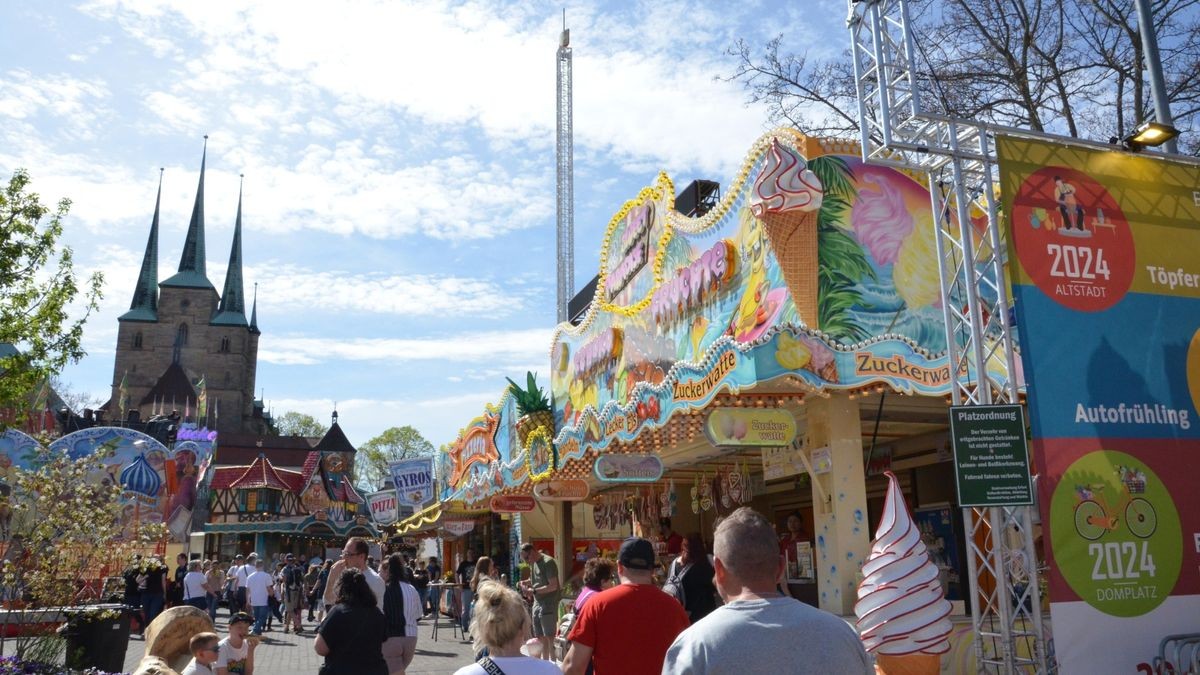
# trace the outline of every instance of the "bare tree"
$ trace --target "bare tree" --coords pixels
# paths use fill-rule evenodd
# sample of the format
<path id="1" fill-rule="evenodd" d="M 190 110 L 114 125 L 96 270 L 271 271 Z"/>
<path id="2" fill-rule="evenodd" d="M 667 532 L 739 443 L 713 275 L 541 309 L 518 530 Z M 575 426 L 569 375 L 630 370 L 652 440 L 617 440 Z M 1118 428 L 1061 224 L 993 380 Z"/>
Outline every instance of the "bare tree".
<path id="1" fill-rule="evenodd" d="M 1127 0 L 912 0 L 910 7 L 918 33 L 916 63 L 925 97 L 921 101 L 927 111 L 959 118 L 1097 140 L 1124 136 L 1154 115 L 1135 12 Z M 738 63 L 728 80 L 743 82 L 750 100 L 767 104 L 774 122 L 794 126 L 814 135 L 855 136 L 858 132 L 858 107 L 849 50 L 831 59 L 813 59 L 805 52 L 788 52 L 782 34 L 758 49 L 741 39 L 727 51 Z M 1199 130 L 1200 104 L 1200 0 L 1154 0 L 1156 27 L 1176 127 L 1185 133 Z M 1198 139 L 1185 137 L 1182 147 L 1191 154 L 1200 152 Z"/>

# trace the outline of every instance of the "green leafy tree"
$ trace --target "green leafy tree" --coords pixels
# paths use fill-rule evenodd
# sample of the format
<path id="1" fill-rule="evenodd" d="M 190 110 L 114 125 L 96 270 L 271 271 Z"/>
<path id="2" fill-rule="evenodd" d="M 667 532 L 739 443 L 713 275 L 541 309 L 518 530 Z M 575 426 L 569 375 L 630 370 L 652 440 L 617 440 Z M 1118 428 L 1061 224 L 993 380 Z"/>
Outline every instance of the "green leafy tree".
<path id="1" fill-rule="evenodd" d="M 401 427 L 392 427 L 367 441 L 358 447 L 357 468 L 358 476 L 362 482 L 374 489 L 386 483 L 389 475 L 388 464 L 394 461 L 432 456 L 435 449 L 432 443 L 425 439 L 414 427 L 406 425 Z"/>
<path id="2" fill-rule="evenodd" d="M 289 411 L 274 419 L 274 427 L 277 435 L 283 436 L 323 437 L 329 428 L 310 415 L 293 411 Z"/>
<path id="3" fill-rule="evenodd" d="M 30 177 L 24 169 L 18 169 L 0 193 L 0 344 L 17 348 L 0 353 L 0 408 L 15 411 L 14 423 L 23 420 L 42 385 L 69 363 L 78 361 L 85 353 L 81 346 L 84 322 L 97 307 L 102 293 L 103 276 L 96 271 L 83 282 L 81 310 L 73 306 L 81 292 L 80 280 L 75 272 L 71 248 L 60 245 L 64 219 L 69 212 L 70 200 L 62 199 L 53 211 L 42 203 L 38 194 L 29 191 Z M 82 316 L 71 319 L 72 311 L 82 311 Z"/>

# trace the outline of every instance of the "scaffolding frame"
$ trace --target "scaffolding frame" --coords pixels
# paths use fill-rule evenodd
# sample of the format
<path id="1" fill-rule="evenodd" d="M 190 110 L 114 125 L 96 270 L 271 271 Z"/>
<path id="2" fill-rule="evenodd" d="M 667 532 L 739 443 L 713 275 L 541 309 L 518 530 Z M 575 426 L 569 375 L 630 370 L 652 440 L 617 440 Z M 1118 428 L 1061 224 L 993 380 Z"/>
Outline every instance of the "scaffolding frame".
<path id="1" fill-rule="evenodd" d="M 906 0 L 847 0 L 863 161 L 927 173 L 935 231 L 949 365 L 960 376 L 950 378 L 953 405 L 1018 404 L 1012 325 L 1004 273 L 1006 251 L 1000 230 L 996 200 L 999 181 L 993 131 L 1030 134 L 927 113 L 922 110 L 915 33 Z M 990 673 L 1053 672 L 1045 638 L 1033 535 L 1032 506 L 963 508 L 977 670 Z M 986 222 L 983 232 L 977 232 L 971 218 L 973 207 Z"/>

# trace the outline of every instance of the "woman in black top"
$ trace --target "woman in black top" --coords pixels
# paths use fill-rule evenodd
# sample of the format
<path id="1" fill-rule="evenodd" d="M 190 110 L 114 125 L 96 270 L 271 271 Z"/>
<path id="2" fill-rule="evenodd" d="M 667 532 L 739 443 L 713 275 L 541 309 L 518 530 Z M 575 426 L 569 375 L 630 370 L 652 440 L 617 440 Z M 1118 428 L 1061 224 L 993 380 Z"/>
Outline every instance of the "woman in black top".
<path id="1" fill-rule="evenodd" d="M 414 624 L 420 616 L 406 616 L 410 613 L 419 614 L 415 606 L 415 593 L 407 579 L 409 571 L 400 554 L 394 553 L 384 561 L 382 573 L 385 581 L 384 603 L 385 631 L 386 637 L 382 650 L 391 673 L 403 673 L 415 655 L 416 637 L 409 637 L 407 629 L 410 623 Z M 406 593 L 414 602 L 406 602 Z"/>
<path id="2" fill-rule="evenodd" d="M 716 608 L 716 590 L 713 582 L 714 570 L 708 558 L 707 552 L 701 536 L 697 533 L 690 533 L 683 539 L 680 557 L 672 565 L 680 574 L 685 600 L 685 609 L 692 624 L 700 620 Z"/>
<path id="3" fill-rule="evenodd" d="M 317 654 L 326 657 L 319 675 L 388 675 L 388 668 L 381 651 L 385 636 L 385 623 L 383 613 L 378 609 L 376 598 L 362 573 L 355 569 L 346 569 L 339 576 L 336 603 L 318 627 L 314 647 Z"/>

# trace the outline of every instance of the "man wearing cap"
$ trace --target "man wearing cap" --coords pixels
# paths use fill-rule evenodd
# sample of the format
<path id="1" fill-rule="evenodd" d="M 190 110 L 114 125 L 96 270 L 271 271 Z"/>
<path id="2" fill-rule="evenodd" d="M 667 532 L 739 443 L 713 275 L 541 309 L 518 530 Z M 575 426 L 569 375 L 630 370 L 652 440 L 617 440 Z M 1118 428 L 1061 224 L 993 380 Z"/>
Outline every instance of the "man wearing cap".
<path id="1" fill-rule="evenodd" d="M 619 551 L 617 569 L 621 584 L 592 596 L 580 612 L 568 636 L 571 645 L 563 665 L 564 675 L 584 675 L 589 661 L 593 664 L 595 675 L 658 675 L 663 667 L 663 659 L 672 642 L 689 624 L 688 616 L 679 602 L 653 585 L 655 558 L 653 544 L 642 538 L 625 539 Z"/>
<path id="2" fill-rule="evenodd" d="M 294 554 L 289 553 L 284 556 L 285 566 L 282 572 L 283 612 L 284 633 L 288 633 L 290 621 L 292 631 L 298 635 L 302 633 L 302 619 L 301 615 L 304 590 L 304 574 L 303 567 L 296 563 Z"/>
<path id="3" fill-rule="evenodd" d="M 561 588 L 557 563 L 552 557 L 534 548 L 533 544 L 526 542 L 521 548 L 520 559 L 530 567 L 530 580 L 519 582 L 520 588 L 532 597 L 532 635 L 542 643 L 541 658 L 553 661 L 553 641 L 556 629 L 558 604 L 561 597 Z"/>
<path id="4" fill-rule="evenodd" d="M 235 556 L 233 565 L 227 573 L 227 577 L 235 583 L 234 599 L 230 604 L 231 613 L 248 610 L 246 587 L 246 581 L 250 573 L 254 572 L 253 561 L 255 554 L 251 554 L 249 564 L 243 555 L 239 554 Z"/>
<path id="5" fill-rule="evenodd" d="M 254 651 L 258 642 L 247 639 L 252 618 L 244 612 L 237 612 L 229 619 L 229 635 L 220 641 L 217 648 L 218 653 L 217 658 L 213 665 L 215 675 L 253 675 Z"/>

